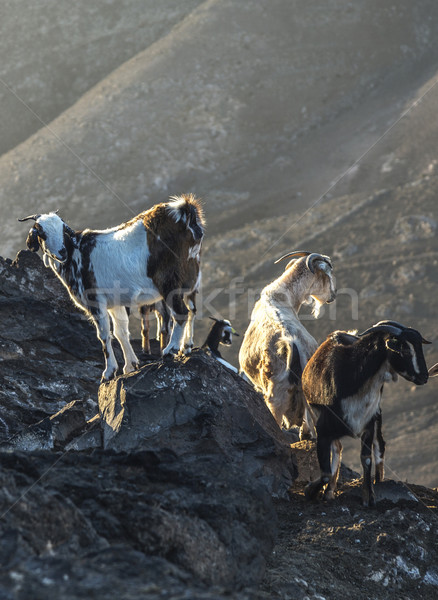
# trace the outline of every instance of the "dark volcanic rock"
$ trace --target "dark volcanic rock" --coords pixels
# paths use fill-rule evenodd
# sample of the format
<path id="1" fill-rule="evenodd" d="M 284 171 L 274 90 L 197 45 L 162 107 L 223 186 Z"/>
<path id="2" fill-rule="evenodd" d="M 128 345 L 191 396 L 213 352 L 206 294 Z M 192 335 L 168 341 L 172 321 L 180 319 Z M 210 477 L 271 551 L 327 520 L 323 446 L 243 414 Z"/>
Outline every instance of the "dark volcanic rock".
<path id="1" fill-rule="evenodd" d="M 121 454 L 106 452 L 67 454 L 35 454 L 31 456 L 18 453 L 1 455 L 0 522 L 0 548 L 4 558 L 0 575 L 0 597 L 7 597 L 6 592 L 18 592 L 16 598 L 66 598 L 87 597 L 91 589 L 99 590 L 98 598 L 134 597 L 142 591 L 150 598 L 167 597 L 166 593 L 201 584 L 225 586 L 231 588 L 257 584 L 263 574 L 265 560 L 273 546 L 276 528 L 276 520 L 269 494 L 240 471 L 231 467 L 224 457 L 212 456 L 176 458 L 170 451 Z"/>
<path id="2" fill-rule="evenodd" d="M 103 359 L 101 349 L 94 328 L 81 313 L 75 309 L 65 289 L 50 270 L 45 268 L 39 256 L 28 251 L 18 253 L 14 262 L 0 258 L 0 442 L 4 442 L 23 428 L 55 413 L 69 401 L 80 400 L 83 404 L 86 415 L 91 416 L 96 412 L 95 402 Z"/>
<path id="3" fill-rule="evenodd" d="M 246 383 L 199 350 L 187 359 L 150 362 L 140 371 L 100 387 L 100 419 L 96 401 L 103 356 L 93 327 L 74 308 L 63 287 L 36 255 L 23 251 L 14 262 L 0 261 L 0 303 L 2 314 L 0 333 L 0 372 L 4 433 L 0 449 L 0 596 L 28 599 L 103 597 L 126 598 L 222 597 L 220 592 L 210 595 L 205 586 L 221 586 L 229 590 L 259 584 L 275 540 L 276 522 L 271 495 L 285 496 L 293 478 L 294 469 L 289 450 L 262 399 Z"/>
<path id="4" fill-rule="evenodd" d="M 137 448 L 170 448 L 179 455 L 191 454 L 197 456 L 212 453 L 224 456 L 232 464 L 239 467 L 249 475 L 261 481 L 274 496 L 286 497 L 294 477 L 294 468 L 290 450 L 261 396 L 239 377 L 200 350 L 196 350 L 188 357 L 151 363 L 134 373 L 101 385 L 99 392 L 99 409 L 102 421 L 104 448 L 120 451 L 130 451 Z"/>

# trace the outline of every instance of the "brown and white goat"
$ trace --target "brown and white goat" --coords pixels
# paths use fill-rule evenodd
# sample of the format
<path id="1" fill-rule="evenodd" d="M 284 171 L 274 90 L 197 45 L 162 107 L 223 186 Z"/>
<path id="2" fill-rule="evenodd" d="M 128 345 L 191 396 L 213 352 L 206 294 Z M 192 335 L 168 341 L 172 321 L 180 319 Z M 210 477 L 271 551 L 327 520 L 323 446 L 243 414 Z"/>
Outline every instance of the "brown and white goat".
<path id="1" fill-rule="evenodd" d="M 73 302 L 91 318 L 96 327 L 98 337 L 102 343 L 106 364 L 102 377 L 105 381 L 115 375 L 117 364 L 111 344 L 110 316 L 113 324 L 113 331 L 122 348 L 125 360 L 124 373 L 132 371 L 139 363 L 129 341 L 129 325 L 126 307 L 139 307 L 164 300 L 168 307 L 174 323 L 169 342 L 163 351 L 164 355 L 176 353 L 181 350 L 188 354 L 193 346 L 193 319 L 196 311 L 195 298 L 201 281 L 200 256 L 205 224 L 200 203 L 192 194 L 171 198 L 170 202 L 158 204 L 127 222 L 110 229 L 98 231 L 94 230 L 74 231 L 55 213 L 31 216 L 19 220 L 24 221 L 30 219 L 35 221 L 26 241 L 29 250 L 36 251 L 41 247 L 45 266 L 51 268 L 68 290 Z"/>
<path id="2" fill-rule="evenodd" d="M 335 301 L 336 293 L 330 258 L 321 254 L 297 251 L 286 254 L 276 262 L 290 257 L 284 273 L 262 290 L 261 297 L 256 303 L 252 312 L 250 324 L 245 333 L 239 355 L 240 369 L 263 395 L 266 403 L 280 428 L 284 419 L 289 427 L 293 425 L 303 426 L 302 434 L 314 434 L 314 430 L 301 389 L 301 374 L 307 362 L 318 346 L 317 342 L 304 327 L 297 316 L 302 304 L 313 299 L 315 304 L 314 315 L 318 315 L 321 305 Z"/>

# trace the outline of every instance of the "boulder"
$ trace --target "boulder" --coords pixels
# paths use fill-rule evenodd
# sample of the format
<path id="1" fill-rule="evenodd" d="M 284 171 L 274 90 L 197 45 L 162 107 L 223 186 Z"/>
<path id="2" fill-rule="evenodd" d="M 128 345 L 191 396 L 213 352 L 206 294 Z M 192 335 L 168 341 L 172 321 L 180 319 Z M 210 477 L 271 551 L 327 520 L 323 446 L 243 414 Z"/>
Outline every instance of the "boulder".
<path id="1" fill-rule="evenodd" d="M 286 497 L 294 478 L 295 469 L 289 445 L 283 437 L 261 395 L 255 392 L 249 384 L 201 350 L 195 350 L 190 356 L 177 359 L 149 363 L 136 372 L 101 385 L 99 389 L 99 402 L 104 448 L 127 452 L 140 449 L 169 448 L 179 456 L 188 455 L 201 457 L 206 453 L 225 457 L 228 462 L 260 482 L 276 497 Z"/>

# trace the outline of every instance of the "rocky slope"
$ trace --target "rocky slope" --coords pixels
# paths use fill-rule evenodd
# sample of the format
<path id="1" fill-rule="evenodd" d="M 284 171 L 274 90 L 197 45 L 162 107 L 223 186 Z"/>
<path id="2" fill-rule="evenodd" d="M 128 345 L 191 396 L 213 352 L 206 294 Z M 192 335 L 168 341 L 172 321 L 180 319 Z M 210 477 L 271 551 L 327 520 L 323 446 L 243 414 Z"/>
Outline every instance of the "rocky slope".
<path id="1" fill-rule="evenodd" d="M 438 491 L 388 480 L 377 488 L 377 509 L 365 510 L 360 505 L 360 481 L 354 473 L 343 467 L 338 498 L 331 504 L 305 502 L 302 486 L 317 473 L 316 452 L 311 442 L 288 445 L 261 398 L 241 379 L 198 349 L 191 357 L 165 361 L 149 356 L 139 371 L 98 386 L 102 359 L 91 325 L 74 311 L 63 289 L 34 253 L 22 252 L 14 263 L 1 261 L 0 320 L 2 416 L 5 422 L 0 449 L 0 597 L 10 599 L 146 598 L 241 599 L 273 598 L 302 600 L 350 596 L 353 600 L 401 598 L 435 598 L 438 585 L 436 537 L 438 533 Z"/>

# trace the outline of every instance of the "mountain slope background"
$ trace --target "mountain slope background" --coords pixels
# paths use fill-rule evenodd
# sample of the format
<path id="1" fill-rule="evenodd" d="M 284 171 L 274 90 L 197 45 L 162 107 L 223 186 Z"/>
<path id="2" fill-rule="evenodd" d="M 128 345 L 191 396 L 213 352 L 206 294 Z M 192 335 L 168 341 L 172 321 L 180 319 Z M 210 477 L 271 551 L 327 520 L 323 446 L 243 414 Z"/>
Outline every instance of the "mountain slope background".
<path id="1" fill-rule="evenodd" d="M 438 6 L 431 0 L 390 2 L 373 0 L 357 3 L 334 0 L 305 3 L 285 0 L 219 0 L 152 3 L 110 1 L 89 5 L 44 1 L 27 12 L 13 2 L 4 5 L 8 35 L 1 41 L 5 61 L 2 67 L 4 153 L 0 158 L 1 254 L 12 257 L 23 246 L 27 231 L 15 218 L 56 209 L 74 228 L 113 226 L 174 193 L 193 192 L 203 198 L 209 228 L 203 254 L 203 289 L 196 335 L 198 344 L 205 338 L 210 313 L 228 318 L 243 335 L 256 296 L 282 270 L 273 260 L 292 248 L 319 251 L 333 256 L 340 295 L 336 303 L 315 322 L 303 310 L 306 326 L 320 342 L 333 329 L 364 328 L 385 317 L 416 327 L 435 345 L 425 348 L 429 365 L 438 360 L 437 290 L 437 112 Z M 438 409 L 436 405 L 438 379 L 415 390 L 403 380 L 385 389 L 384 414 L 390 476 L 437 487 Z M 348 465 L 358 467 L 359 444 L 351 443 L 344 454 Z M 48 126 L 37 130 L 40 123 L 8 89 L 12 88 Z M 237 364 L 238 337 L 226 357 Z"/>

